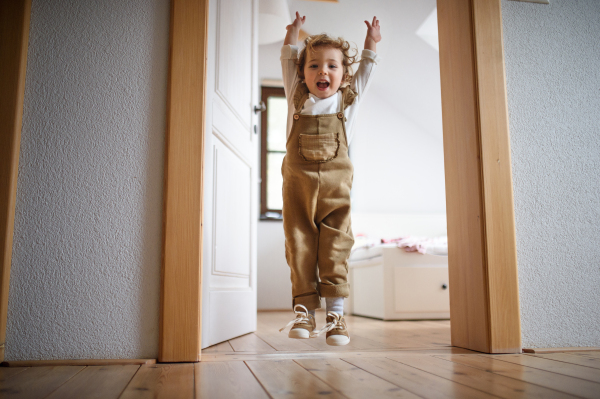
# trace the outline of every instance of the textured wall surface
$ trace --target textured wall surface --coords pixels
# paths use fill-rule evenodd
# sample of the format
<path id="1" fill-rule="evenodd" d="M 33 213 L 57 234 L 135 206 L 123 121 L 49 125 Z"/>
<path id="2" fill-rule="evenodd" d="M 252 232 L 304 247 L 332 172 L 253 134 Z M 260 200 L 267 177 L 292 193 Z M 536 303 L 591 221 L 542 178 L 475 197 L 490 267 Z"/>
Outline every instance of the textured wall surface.
<path id="1" fill-rule="evenodd" d="M 540 347 L 600 346 L 600 75 L 600 2 L 596 0 L 551 0 L 550 5 L 544 5 L 503 0 L 502 7 L 514 188 L 523 347 Z"/>
<path id="2" fill-rule="evenodd" d="M 6 359 L 156 358 L 158 349 L 159 288 L 161 245 L 162 191 L 168 46 L 169 5 L 167 0 L 69 0 L 34 0 L 32 7 L 12 265 L 7 333 Z"/>

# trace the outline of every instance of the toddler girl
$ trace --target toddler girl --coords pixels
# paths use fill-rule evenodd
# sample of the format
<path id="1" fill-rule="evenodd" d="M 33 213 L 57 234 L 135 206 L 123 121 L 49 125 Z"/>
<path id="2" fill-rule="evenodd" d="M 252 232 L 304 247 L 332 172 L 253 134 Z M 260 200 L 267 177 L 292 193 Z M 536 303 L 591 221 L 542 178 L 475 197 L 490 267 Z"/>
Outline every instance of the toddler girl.
<path id="1" fill-rule="evenodd" d="M 309 36 L 304 42 L 305 46 L 300 52 L 297 46 L 298 34 L 306 19 L 297 13 L 294 22 L 288 26 L 281 57 L 284 87 L 288 103 L 288 113 L 286 155 L 282 163 L 283 185 L 283 223 L 286 240 L 286 258 L 291 270 L 293 305 L 297 317 L 285 326 L 293 325 L 289 333 L 289 338 L 310 338 L 325 332 L 328 345 L 346 345 L 350 339 L 343 316 L 343 299 L 349 295 L 347 260 L 354 242 L 350 218 L 350 193 L 353 175 L 353 167 L 348 155 L 348 146 L 352 137 L 351 130 L 358 106 L 367 88 L 372 73 L 379 59 L 376 54 L 376 43 L 381 40 L 379 21 L 374 17 L 372 23 L 365 21 L 368 29 L 360 64 L 354 77 L 351 65 L 356 62 L 356 49 L 351 56 L 349 43 L 340 38 L 335 39 L 324 34 Z M 315 309 L 320 308 L 320 297 L 326 297 L 327 325 L 316 333 Z"/>

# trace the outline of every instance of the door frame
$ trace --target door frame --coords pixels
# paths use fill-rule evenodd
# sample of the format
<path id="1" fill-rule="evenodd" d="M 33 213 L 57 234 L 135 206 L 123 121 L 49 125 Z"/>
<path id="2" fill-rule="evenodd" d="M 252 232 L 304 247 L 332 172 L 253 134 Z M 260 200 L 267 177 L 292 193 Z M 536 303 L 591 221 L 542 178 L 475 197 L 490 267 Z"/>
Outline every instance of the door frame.
<path id="1" fill-rule="evenodd" d="M 450 304 L 452 345 L 487 353 L 521 353 L 521 338 L 515 226 L 508 118 L 502 35 L 501 0 L 437 0 L 440 43 L 440 61 L 449 253 Z M 169 331 L 171 335 L 161 334 L 159 361 L 200 361 L 201 324 L 197 323 L 197 330 L 187 329 L 186 321 L 200 319 L 202 248 L 198 254 L 199 233 L 187 236 L 187 246 L 178 241 L 181 250 L 186 248 L 194 262 L 179 262 L 169 256 L 164 256 L 163 275 L 194 276 L 194 285 L 185 285 L 187 293 L 181 293 L 181 286 L 162 284 L 161 331 Z M 198 119 L 204 120 L 206 92 L 201 92 L 202 100 L 198 101 L 199 92 L 189 91 L 185 86 L 180 93 L 173 88 L 173 80 L 206 80 L 206 63 L 199 69 L 187 69 L 192 75 L 185 78 L 173 69 L 177 63 L 193 62 L 188 57 L 180 56 L 173 50 L 190 46 L 189 37 L 201 37 L 202 51 L 206 56 L 209 0 L 173 0 L 172 12 L 170 68 L 169 110 L 174 109 L 173 103 L 198 102 L 199 108 L 187 116 L 191 121 L 180 121 L 179 126 L 198 125 Z M 178 130 L 169 124 L 168 141 L 177 137 L 193 141 L 181 147 L 183 154 L 167 154 L 168 170 L 173 162 L 182 170 L 186 170 L 188 148 L 196 144 L 195 134 L 184 129 Z M 195 188 L 193 192 L 202 192 L 202 179 L 191 175 L 176 177 Z M 169 200 L 172 189 L 167 175 L 165 187 L 165 226 L 170 225 Z M 184 16 L 197 11 L 199 7 L 204 11 L 202 24 L 191 24 Z M 196 208 L 190 214 L 202 220 L 202 197 L 195 200 Z M 183 237 L 165 230 L 165 254 L 170 250 L 169 240 Z M 175 352 L 173 342 L 187 342 L 188 352 Z M 196 131 L 203 136 L 206 128 L 201 122 Z M 202 171 L 202 165 L 194 162 L 193 169 Z M 167 321 L 166 314 L 179 315 L 178 319 L 172 318 Z M 202 159 L 203 150 L 199 148 L 198 159 Z M 175 36 L 179 29 L 188 33 Z M 176 117 L 169 115 L 170 122 Z"/>
<path id="2" fill-rule="evenodd" d="M 14 224 L 20 145 L 25 87 L 25 81 L 31 9 L 31 0 L 0 1 L 0 53 L 3 57 L 0 66 L 0 249 L 2 253 L 0 260 L 0 362 L 4 360 L 8 305 L 8 299 L 14 228 Z"/>
<path id="3" fill-rule="evenodd" d="M 450 300 L 452 345 L 487 353 L 521 353 L 521 337 L 514 209 L 500 0 L 437 0 L 440 53 L 440 62 L 449 254 Z M 163 244 L 161 282 L 159 362 L 193 362 L 201 360 L 201 327 L 203 181 L 209 0 L 171 0 L 171 11 L 164 187 Z M 25 82 L 25 74 L 31 0 L 0 3 L 4 14 L 5 7 L 20 11 L 20 17 L 10 19 L 6 29 L 19 34 L 3 35 L 1 47 L 14 49 L 2 64 L 0 79 L 0 97 L 12 104 L 14 112 L 0 112 L 0 147 L 2 151 L 0 165 L 0 235 L 2 242 L 2 260 L 0 266 L 0 362 L 4 357 L 4 341 L 6 328 L 19 150 Z"/>

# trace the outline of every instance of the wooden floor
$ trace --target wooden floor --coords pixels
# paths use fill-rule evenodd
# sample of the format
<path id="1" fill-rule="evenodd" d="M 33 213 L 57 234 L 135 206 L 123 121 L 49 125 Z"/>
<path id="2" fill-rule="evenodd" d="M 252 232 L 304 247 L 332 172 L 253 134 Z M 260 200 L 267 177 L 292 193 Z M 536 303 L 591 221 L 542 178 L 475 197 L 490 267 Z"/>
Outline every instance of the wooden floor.
<path id="1" fill-rule="evenodd" d="M 202 362 L 194 364 L 176 364 L 87 366 L 0 367 L 0 398 L 205 398 L 383 398 L 391 397 L 414 398 L 563 398 L 567 397 L 600 398 L 600 352 L 596 351 L 545 354 L 487 355 L 450 347 L 449 321 L 387 322 L 357 317 L 347 317 L 352 343 L 343 347 L 326 346 L 324 336 L 308 340 L 293 340 L 277 330 L 291 320 L 292 312 L 266 312 L 258 315 L 258 331 L 203 350 Z M 324 313 L 317 313 L 318 327 L 324 323 Z"/>

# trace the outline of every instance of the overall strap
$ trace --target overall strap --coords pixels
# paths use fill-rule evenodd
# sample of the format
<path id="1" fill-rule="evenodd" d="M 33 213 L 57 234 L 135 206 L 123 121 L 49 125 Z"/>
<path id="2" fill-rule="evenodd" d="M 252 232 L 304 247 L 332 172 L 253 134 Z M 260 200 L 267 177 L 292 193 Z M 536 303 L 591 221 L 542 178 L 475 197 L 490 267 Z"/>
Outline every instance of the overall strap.
<path id="1" fill-rule="evenodd" d="M 348 106 L 352 105 L 356 99 L 357 95 L 350 87 L 351 86 L 346 86 L 342 88 L 341 87 L 342 97 L 343 109 L 345 110 Z"/>
<path id="2" fill-rule="evenodd" d="M 303 82 L 299 82 L 296 88 L 293 98 L 293 102 L 295 110 L 297 113 L 301 111 L 304 104 L 308 98 L 309 92 L 307 85 Z"/>

